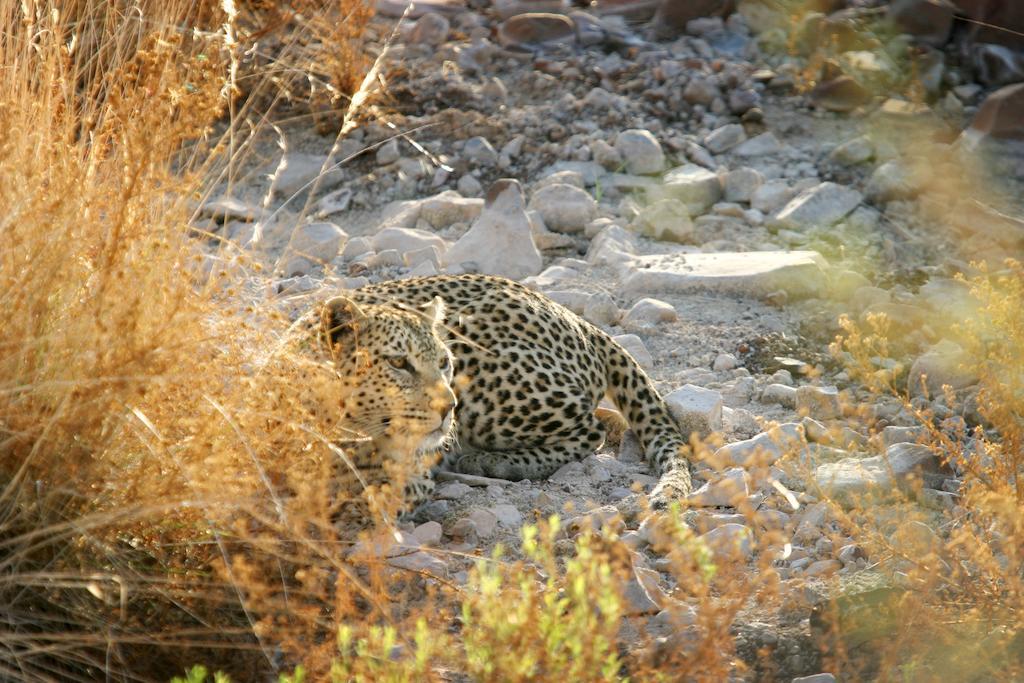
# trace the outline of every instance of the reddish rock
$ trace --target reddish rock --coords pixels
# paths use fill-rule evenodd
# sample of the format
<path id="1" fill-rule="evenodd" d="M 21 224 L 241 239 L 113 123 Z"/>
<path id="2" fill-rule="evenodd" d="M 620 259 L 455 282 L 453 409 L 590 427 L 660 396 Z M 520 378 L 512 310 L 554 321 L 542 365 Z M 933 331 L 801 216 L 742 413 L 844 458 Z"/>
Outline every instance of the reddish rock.
<path id="1" fill-rule="evenodd" d="M 1020 0 L 952 0 L 961 15 L 982 24 L 971 24 L 968 34 L 975 43 L 990 43 L 1020 48 L 1024 48 L 1024 3 Z"/>
<path id="2" fill-rule="evenodd" d="M 984 101 L 969 127 L 966 133 L 969 137 L 1024 141 L 1024 83 L 1004 87 L 992 94 Z"/>
<path id="3" fill-rule="evenodd" d="M 937 47 L 945 44 L 949 39 L 952 29 L 956 7 L 948 0 L 894 0 L 888 10 L 889 16 L 901 30 L 915 37 L 921 42 Z"/>
<path id="4" fill-rule="evenodd" d="M 735 11 L 736 7 L 736 0 L 660 0 L 653 22 L 659 35 L 665 36 L 682 34 L 685 30 L 688 22 L 697 18 L 718 16 L 723 18 Z"/>
<path id="5" fill-rule="evenodd" d="M 512 17 L 501 24 L 498 29 L 497 40 L 504 47 L 517 46 L 521 47 L 539 45 L 547 43 L 575 43 L 576 35 L 573 21 L 564 15 L 545 13 L 528 13 Z"/>
<path id="6" fill-rule="evenodd" d="M 812 103 L 827 110 L 838 112 L 848 112 L 871 101 L 872 97 L 871 93 L 855 80 L 848 76 L 840 76 L 840 77 L 818 84 L 812 91 L 809 96 Z"/>

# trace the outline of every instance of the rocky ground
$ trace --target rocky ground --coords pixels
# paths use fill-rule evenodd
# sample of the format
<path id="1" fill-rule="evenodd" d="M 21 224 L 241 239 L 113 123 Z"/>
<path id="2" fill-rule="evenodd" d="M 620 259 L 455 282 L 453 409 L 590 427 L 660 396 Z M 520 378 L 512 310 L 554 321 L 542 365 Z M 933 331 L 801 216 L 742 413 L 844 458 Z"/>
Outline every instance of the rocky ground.
<path id="1" fill-rule="evenodd" d="M 966 397 L 976 380 L 957 371 L 959 347 L 949 325 L 976 304 L 954 274 L 973 271 L 968 262 L 1018 254 L 1024 230 L 1019 202 L 1024 156 L 985 157 L 988 174 L 975 174 L 981 149 L 1001 131 L 977 114 L 987 106 L 1004 128 L 1024 109 L 1023 94 L 976 81 L 978 71 L 949 48 L 924 50 L 936 63 L 921 94 L 895 88 L 910 39 L 866 40 L 824 65 L 814 63 L 815 47 L 778 48 L 807 38 L 808 21 L 786 34 L 759 3 L 740 3 L 740 12 L 669 25 L 633 21 L 643 2 L 578 9 L 558 0 L 499 0 L 467 6 L 429 2 L 418 5 L 382 58 L 386 84 L 369 119 L 339 142 L 300 124 L 259 141 L 246 182 L 203 205 L 203 225 L 250 251 L 275 273 L 258 292 L 296 311 L 326 291 L 390 279 L 442 273 L 484 272 L 510 276 L 533 286 L 615 336 L 653 377 L 683 425 L 720 443 L 698 467 L 689 520 L 711 548 L 738 545 L 744 553 L 775 552 L 785 607 L 751 607 L 736 628 L 741 653 L 755 661 L 768 648 L 773 679 L 819 673 L 820 659 L 810 643 L 812 606 L 835 586 L 887 568 L 886 558 L 869 557 L 821 499 L 845 505 L 895 489 L 913 476 L 925 483 L 916 503 L 924 513 L 956 507 L 959 474 L 919 440 L 918 421 L 899 400 L 870 395 L 827 353 L 840 315 L 888 314 L 894 323 L 899 359 L 934 387 L 949 382 Z M 655 484 L 630 434 L 542 482 L 510 482 L 451 476 L 405 529 L 405 545 L 394 548 L 392 562 L 463 581 L 471 558 L 501 543 L 515 556 L 520 525 L 555 513 L 597 526 L 624 511 L 624 536 L 644 583 L 627 592 L 632 629 L 664 640 L 685 626 L 665 617 L 674 586 L 649 546 L 649 530 L 628 507 Z M 969 402 L 914 398 L 953 427 L 977 422 Z M 371 49 L 381 52 L 401 10 L 381 5 Z M 756 542 L 768 530 L 782 530 L 791 544 L 769 550 Z M 909 544 L 928 543 L 936 528 L 904 530 Z M 758 511 L 755 521 L 734 513 L 740 500 Z M 231 254 L 210 241 L 210 263 Z"/>

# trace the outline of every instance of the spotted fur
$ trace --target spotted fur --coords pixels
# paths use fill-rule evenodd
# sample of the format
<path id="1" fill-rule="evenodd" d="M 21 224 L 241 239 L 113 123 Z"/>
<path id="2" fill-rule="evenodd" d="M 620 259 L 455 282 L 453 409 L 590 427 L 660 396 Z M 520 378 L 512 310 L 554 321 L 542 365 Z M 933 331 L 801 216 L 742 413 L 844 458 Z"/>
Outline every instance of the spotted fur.
<path id="1" fill-rule="evenodd" d="M 326 310 L 331 329 L 344 331 L 333 336 L 341 376 L 355 377 L 359 387 L 343 416 L 354 425 L 378 430 L 365 416 L 383 411 L 423 426 L 414 433 L 413 441 L 429 426 L 440 428 L 453 389 L 458 398 L 455 413 L 455 445 L 445 465 L 463 473 L 515 480 L 546 478 L 562 466 L 592 454 L 605 441 L 604 427 L 594 414 L 600 400 L 607 395 L 622 412 L 637 435 L 652 468 L 663 477 L 654 497 L 669 498 L 688 492 L 690 484 L 683 437 L 651 381 L 634 359 L 605 333 L 552 300 L 508 279 L 481 275 L 427 277 L 382 283 L 356 290 L 328 303 Z M 414 367 L 413 373 L 399 374 L 388 370 L 365 374 L 366 363 L 378 365 L 403 353 Z M 353 306 L 361 311 L 362 337 L 346 336 Z M 446 334 L 454 361 L 454 380 L 441 369 L 448 355 L 440 336 Z M 436 448 L 437 433 L 428 431 L 415 448 Z M 417 392 L 422 392 L 433 409 L 410 410 Z M 419 498 L 430 489 L 425 481 L 411 497 Z M 386 450 L 402 445 L 388 441 Z M 342 357 L 356 350 L 354 358 Z"/>

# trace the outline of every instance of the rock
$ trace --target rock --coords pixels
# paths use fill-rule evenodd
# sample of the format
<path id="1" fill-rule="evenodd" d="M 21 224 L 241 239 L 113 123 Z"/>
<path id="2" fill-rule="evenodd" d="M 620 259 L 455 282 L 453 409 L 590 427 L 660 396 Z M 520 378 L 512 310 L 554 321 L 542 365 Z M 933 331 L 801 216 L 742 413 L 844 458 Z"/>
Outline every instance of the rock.
<path id="1" fill-rule="evenodd" d="M 735 369 L 738 365 L 738 361 L 734 355 L 726 353 L 717 355 L 712 365 L 712 369 L 717 372 L 729 371 Z"/>
<path id="2" fill-rule="evenodd" d="M 679 200 L 685 204 L 691 216 L 701 215 L 720 199 L 722 195 L 722 187 L 721 182 L 716 174 L 700 166 L 693 164 L 688 164 L 668 171 L 663 178 L 663 186 L 653 193 L 656 197 L 660 196 Z"/>
<path id="3" fill-rule="evenodd" d="M 550 185 L 563 184 L 571 185 L 581 189 L 585 189 L 586 185 L 582 176 L 578 171 L 570 170 L 560 170 L 549 173 L 539 180 L 534 185 L 534 191 Z"/>
<path id="4" fill-rule="evenodd" d="M 425 248 L 432 247 L 437 250 L 438 254 L 443 255 L 447 248 L 447 244 L 443 239 L 432 233 L 422 230 L 393 227 L 388 227 L 378 232 L 371 240 L 372 249 L 378 251 L 394 249 L 403 254 Z"/>
<path id="5" fill-rule="evenodd" d="M 791 683 L 836 683 L 836 679 L 832 673 L 819 673 L 813 675 L 798 677 L 792 679 Z"/>
<path id="6" fill-rule="evenodd" d="M 752 208 L 759 210 L 766 214 L 771 214 L 785 205 L 795 196 L 796 190 L 790 187 L 785 181 L 773 180 L 765 183 L 755 190 L 750 200 Z"/>
<path id="7" fill-rule="evenodd" d="M 637 335 L 632 334 L 614 335 L 613 340 L 629 353 L 645 371 L 650 371 L 653 367 L 653 358 L 643 342 Z"/>
<path id="8" fill-rule="evenodd" d="M 570 4 L 567 0 L 495 0 L 493 7 L 501 20 L 505 20 L 517 15 L 529 13 L 540 13 L 569 14 Z"/>
<path id="9" fill-rule="evenodd" d="M 763 391 L 760 399 L 762 403 L 775 403 L 790 408 L 796 408 L 797 400 L 797 390 L 793 387 L 780 384 L 774 383 L 765 387 Z"/>
<path id="10" fill-rule="evenodd" d="M 559 232 L 572 233 L 582 232 L 587 224 L 597 216 L 597 205 L 593 198 L 584 190 L 568 184 L 553 184 L 541 188 L 533 193 L 528 209 L 537 211 L 542 217 L 546 226 L 552 230 Z"/>
<path id="11" fill-rule="evenodd" d="M 663 199 L 654 202 L 643 208 L 632 223 L 632 227 L 641 234 L 658 240 L 685 243 L 692 240 L 694 228 L 687 205 L 677 199 Z"/>
<path id="12" fill-rule="evenodd" d="M 815 473 L 815 482 L 825 491 L 836 500 L 845 506 L 863 504 L 867 497 L 872 496 L 885 498 L 892 494 L 894 484 L 902 484 L 925 473 L 938 473 L 941 462 L 927 446 L 901 443 L 889 447 L 884 455 L 860 459 L 847 458 L 831 463 L 825 463 L 818 466 Z"/>
<path id="13" fill-rule="evenodd" d="M 591 154 L 594 160 L 607 170 L 612 171 L 617 170 L 623 167 L 624 161 L 622 156 L 617 149 L 603 140 L 595 140 L 590 145 Z"/>
<path id="14" fill-rule="evenodd" d="M 978 365 L 957 343 L 944 339 L 932 347 L 912 364 L 908 377 L 908 388 L 912 396 L 921 396 L 927 394 L 931 396 L 941 395 L 945 384 L 956 390 L 976 384 L 979 380 Z"/>
<path id="15" fill-rule="evenodd" d="M 464 196 L 474 198 L 482 194 L 483 189 L 478 179 L 474 176 L 468 173 L 460 177 L 457 183 L 456 188 L 459 193 Z"/>
<path id="16" fill-rule="evenodd" d="M 1004 87 L 988 96 L 983 103 L 964 134 L 965 140 L 971 145 L 976 145 L 987 140 L 1003 140 L 1024 141 L 1024 83 Z"/>
<path id="17" fill-rule="evenodd" d="M 480 272 L 519 279 L 539 273 L 543 262 L 532 236 L 530 223 L 525 211 L 521 187 L 515 179 L 503 179 L 495 182 L 489 190 L 483 211 L 466 234 L 450 247 L 445 255 L 445 265 L 449 267 L 468 262 L 475 263 Z"/>
<path id="18" fill-rule="evenodd" d="M 1018 49 L 1024 49 L 1024 8 L 1018 0 L 951 0 L 961 14 L 974 21 L 970 26 L 969 37 L 974 43 L 992 43 Z"/>
<path id="19" fill-rule="evenodd" d="M 435 521 L 429 521 L 418 526 L 411 532 L 411 536 L 416 539 L 421 547 L 435 547 L 440 543 L 442 536 L 442 525 Z"/>
<path id="20" fill-rule="evenodd" d="M 711 152 L 715 154 L 720 154 L 747 140 L 747 135 L 742 125 L 736 124 L 729 124 L 718 128 L 708 134 L 704 141 L 704 146 Z"/>
<path id="21" fill-rule="evenodd" d="M 745 500 L 749 494 L 749 476 L 742 468 L 731 468 L 705 484 L 700 488 L 684 498 L 684 502 L 691 507 L 737 507 L 741 501 Z"/>
<path id="22" fill-rule="evenodd" d="M 668 303 L 654 298 L 645 298 L 636 302 L 626 313 L 621 324 L 627 329 L 643 329 L 656 326 L 663 322 L 674 322 L 678 320 L 678 315 L 674 307 Z"/>
<path id="23" fill-rule="evenodd" d="M 401 157 L 397 138 L 391 138 L 382 144 L 377 150 L 375 156 L 376 161 L 379 166 L 386 166 L 397 162 Z"/>
<path id="24" fill-rule="evenodd" d="M 842 568 L 842 563 L 834 559 L 825 559 L 811 563 L 804 571 L 804 575 L 809 577 L 828 576 L 837 572 Z"/>
<path id="25" fill-rule="evenodd" d="M 850 166 L 862 164 L 872 159 L 874 155 L 874 148 L 869 138 L 865 136 L 859 136 L 843 143 L 836 147 L 829 156 L 830 160 L 841 165 Z"/>
<path id="26" fill-rule="evenodd" d="M 641 129 L 632 129 L 620 132 L 615 141 L 615 149 L 621 157 L 625 165 L 625 169 L 628 173 L 641 175 L 659 173 L 664 169 L 665 159 L 663 151 L 659 142 L 650 131 Z"/>
<path id="27" fill-rule="evenodd" d="M 749 139 L 735 147 L 731 151 L 733 155 L 741 157 L 756 157 L 770 155 L 778 155 L 783 151 L 783 147 L 775 135 L 770 132 L 766 132 Z"/>
<path id="28" fill-rule="evenodd" d="M 474 164 L 481 166 L 491 166 L 497 163 L 498 157 L 498 153 L 490 142 L 486 138 L 479 136 L 466 139 L 462 151 L 461 156 Z"/>
<path id="29" fill-rule="evenodd" d="M 753 535 L 749 527 L 742 524 L 728 523 L 717 527 L 699 537 L 718 559 L 728 559 L 736 557 L 748 558 L 752 556 Z"/>
<path id="30" fill-rule="evenodd" d="M 466 10 L 465 0 L 418 0 L 412 8 L 408 8 L 408 3 L 401 0 L 377 0 L 376 5 L 377 13 L 384 16 L 399 18 L 404 15 L 414 19 L 429 13 L 440 13 L 450 17 Z"/>
<path id="31" fill-rule="evenodd" d="M 763 175 L 758 171 L 751 168 L 743 167 L 728 172 L 725 177 L 724 188 L 724 199 L 729 202 L 751 202 L 757 190 L 763 186 L 764 180 Z M 788 198 L 780 202 L 779 206 L 786 202 Z"/>
<path id="32" fill-rule="evenodd" d="M 870 102 L 872 98 L 871 93 L 855 79 L 849 76 L 843 75 L 820 83 L 810 92 L 809 97 L 812 104 L 827 110 L 837 112 L 849 112 Z"/>
<path id="33" fill-rule="evenodd" d="M 823 387 L 806 385 L 796 389 L 795 394 L 797 411 L 802 415 L 810 415 L 816 419 L 827 420 L 840 417 L 842 413 L 838 390 L 834 387 Z"/>
<path id="34" fill-rule="evenodd" d="M 499 520 L 492 510 L 480 508 L 472 508 L 466 518 L 472 522 L 479 538 L 484 539 L 488 538 L 494 534 Z"/>
<path id="35" fill-rule="evenodd" d="M 534 48 L 547 44 L 562 44 L 571 45 L 576 43 L 576 32 L 573 21 L 564 15 L 548 13 L 528 13 L 511 17 L 499 25 L 497 31 L 497 42 L 504 47 Z"/>
<path id="36" fill-rule="evenodd" d="M 981 44 L 975 46 L 972 55 L 977 80 L 989 86 L 1003 86 L 1018 83 L 1024 78 L 1024 54 L 1019 50 L 1012 49 L 1001 45 Z"/>
<path id="37" fill-rule="evenodd" d="M 707 438 L 711 433 L 722 430 L 722 415 L 723 401 L 721 393 L 693 385 L 689 383 L 663 396 L 671 414 L 685 437 L 695 433 L 701 438 Z"/>
<path id="38" fill-rule="evenodd" d="M 632 260 L 636 243 L 635 237 L 618 225 L 610 225 L 604 229 L 597 235 L 592 240 L 586 256 L 587 262 L 593 265 L 613 265 Z"/>
<path id="39" fill-rule="evenodd" d="M 924 427 L 914 426 L 916 427 L 890 425 L 885 427 L 879 436 L 882 445 L 886 448 L 897 443 L 915 443 L 927 436 L 927 431 Z"/>
<path id="40" fill-rule="evenodd" d="M 622 588 L 623 612 L 624 616 L 634 616 L 646 614 L 657 614 L 661 609 L 659 603 L 665 602 L 665 597 L 658 585 L 659 574 L 652 570 L 636 567 L 630 579 L 625 582 Z"/>
<path id="41" fill-rule="evenodd" d="M 654 255 L 637 257 L 621 267 L 624 275 L 623 294 L 635 296 L 655 292 L 686 293 L 699 290 L 729 292 L 750 296 L 765 296 L 782 290 L 793 298 L 817 296 L 828 287 L 827 264 L 817 252 L 805 251 L 788 252 L 732 252 Z"/>
<path id="42" fill-rule="evenodd" d="M 489 510 L 501 525 L 513 529 L 518 529 L 522 523 L 522 515 L 514 505 L 508 504 L 500 504 L 491 507 Z"/>
<path id="43" fill-rule="evenodd" d="M 735 9 L 735 0 L 660 0 L 652 24 L 655 28 L 656 34 L 662 37 L 669 37 L 681 34 L 685 31 L 689 22 L 704 17 L 724 17 Z"/>
<path id="44" fill-rule="evenodd" d="M 720 97 L 720 92 L 717 86 L 707 79 L 700 76 L 693 76 L 689 81 L 683 90 L 682 96 L 685 101 L 693 105 L 710 106 L 716 98 Z"/>
<path id="45" fill-rule="evenodd" d="M 952 30 L 955 8 L 949 0 L 895 0 L 888 8 L 888 16 L 895 22 L 902 32 L 912 35 L 920 42 L 939 48 L 948 41 Z"/>
<path id="46" fill-rule="evenodd" d="M 603 292 L 599 292 L 589 297 L 586 302 L 583 308 L 583 317 L 591 323 L 601 326 L 608 326 L 618 324 L 621 314 L 615 302 L 610 295 Z"/>
<path id="47" fill-rule="evenodd" d="M 908 199 L 917 195 L 922 187 L 922 183 L 901 161 L 893 160 L 880 165 L 872 174 L 865 188 L 865 194 L 868 199 L 877 204 L 891 201 Z"/>
<path id="48" fill-rule="evenodd" d="M 714 455 L 715 462 L 721 465 L 731 464 L 743 467 L 752 467 L 756 461 L 764 460 L 766 464 L 770 464 L 789 452 L 803 448 L 806 444 L 804 437 L 802 426 L 797 423 L 784 423 L 749 439 L 728 444 L 718 449 Z"/>
<path id="49" fill-rule="evenodd" d="M 408 33 L 407 42 L 413 44 L 421 44 L 436 47 L 446 42 L 450 28 L 450 21 L 440 13 L 428 13 L 418 19 Z"/>
<path id="50" fill-rule="evenodd" d="M 791 229 L 802 229 L 816 227 L 825 227 L 835 224 L 855 209 L 861 202 L 863 197 L 857 190 L 830 182 L 824 182 L 802 192 L 789 202 L 776 216 L 774 222 L 780 227 Z"/>
<path id="51" fill-rule="evenodd" d="M 199 212 L 200 216 L 212 218 L 215 222 L 225 224 L 231 221 L 255 222 L 264 216 L 264 209 L 257 204 L 243 201 L 233 197 L 221 196 L 209 200 L 203 203 Z"/>
<path id="52" fill-rule="evenodd" d="M 293 230 L 288 245 L 278 263 L 278 269 L 287 277 L 306 274 L 315 266 L 331 262 L 338 254 L 348 237 L 342 229 L 333 223 L 320 222 L 300 225 Z"/>

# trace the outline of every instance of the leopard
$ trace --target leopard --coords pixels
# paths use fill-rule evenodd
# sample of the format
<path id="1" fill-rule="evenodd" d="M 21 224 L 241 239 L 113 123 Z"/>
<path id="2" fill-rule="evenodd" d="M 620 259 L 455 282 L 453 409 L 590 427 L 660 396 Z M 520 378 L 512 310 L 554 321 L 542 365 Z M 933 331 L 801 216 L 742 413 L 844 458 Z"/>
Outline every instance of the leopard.
<path id="1" fill-rule="evenodd" d="M 380 460 L 394 461 L 410 451 L 418 456 L 419 467 L 403 490 L 407 510 L 431 498 L 437 469 L 511 481 L 546 479 L 565 465 L 593 454 L 606 440 L 606 423 L 598 414 L 599 403 L 607 396 L 628 422 L 659 481 L 648 499 L 660 508 L 691 491 L 687 442 L 652 380 L 629 353 L 602 330 L 550 298 L 518 282 L 490 274 L 435 275 L 382 282 L 343 292 L 321 302 L 318 316 L 336 373 L 351 385 L 338 419 L 372 440 Z M 430 453 L 439 454 L 440 464 L 431 465 Z"/>

